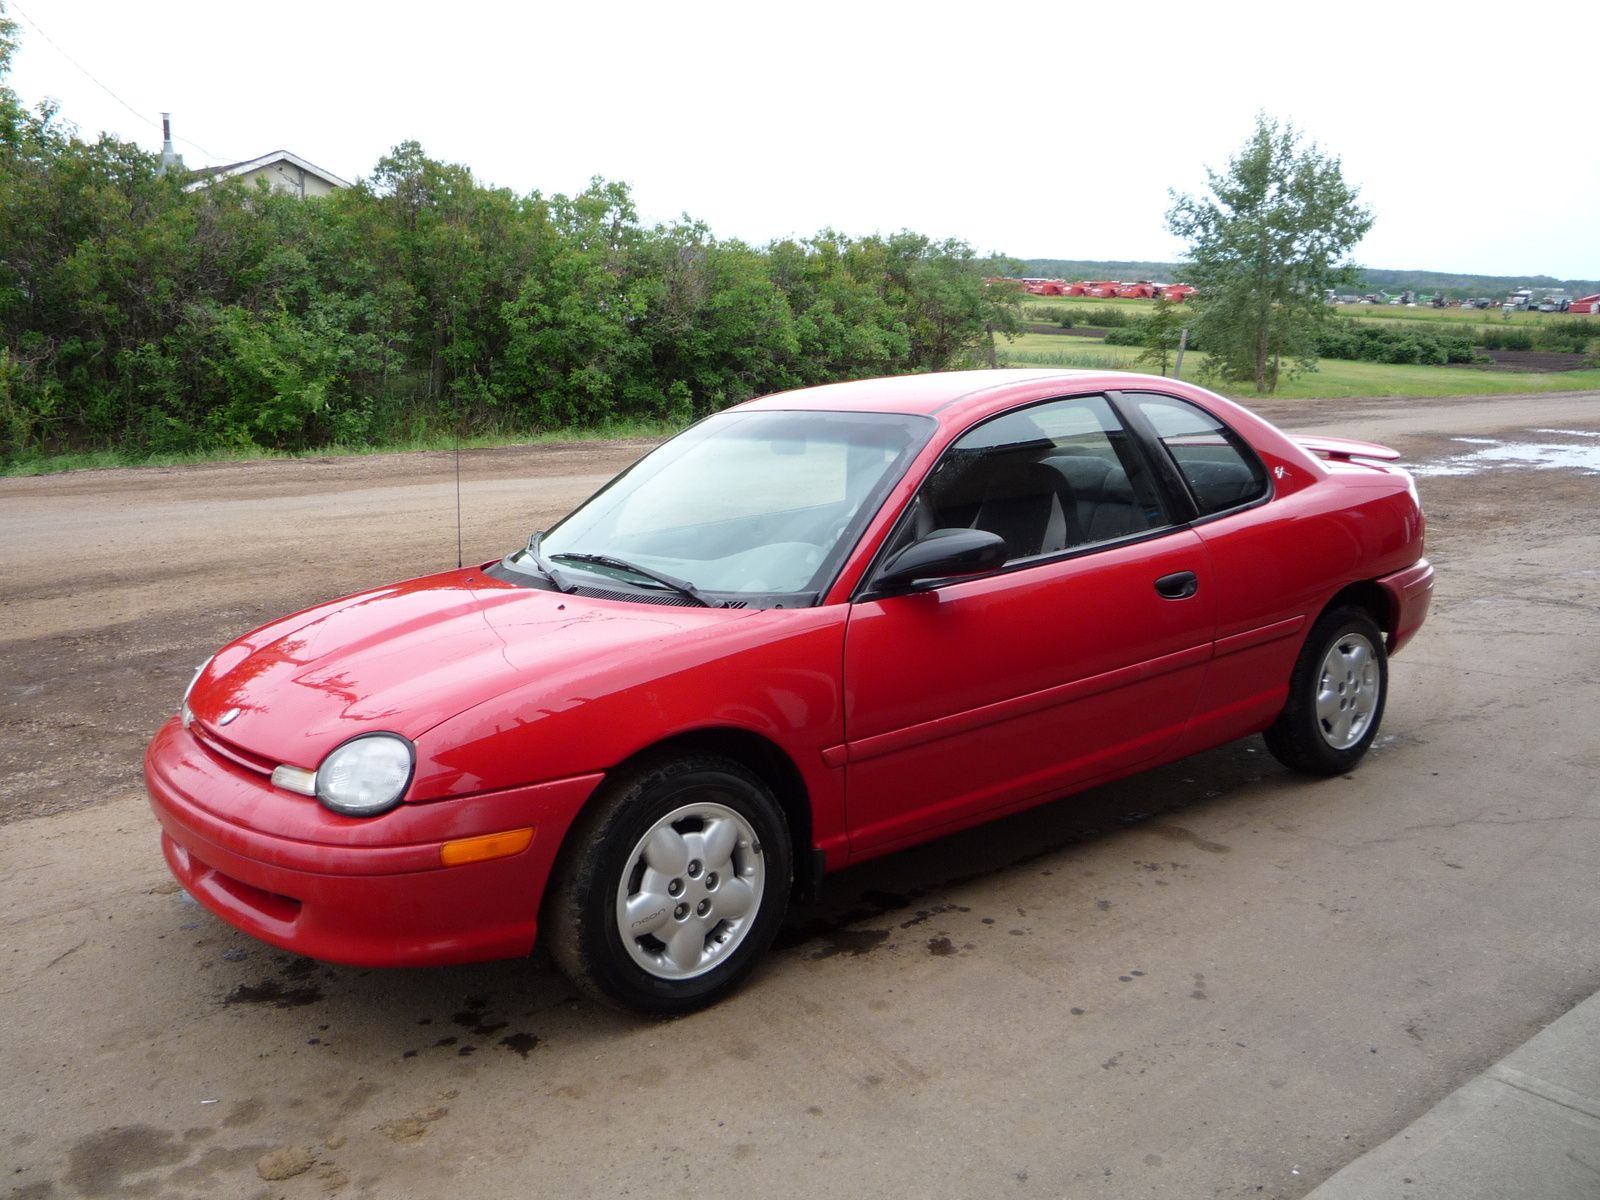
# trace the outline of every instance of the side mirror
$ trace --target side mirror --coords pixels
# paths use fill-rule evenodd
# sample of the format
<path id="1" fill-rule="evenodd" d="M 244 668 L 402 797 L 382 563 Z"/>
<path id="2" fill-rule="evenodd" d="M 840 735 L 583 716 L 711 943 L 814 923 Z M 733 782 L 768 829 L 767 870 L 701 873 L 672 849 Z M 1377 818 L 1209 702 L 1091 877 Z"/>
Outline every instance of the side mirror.
<path id="1" fill-rule="evenodd" d="M 872 586 L 878 591 L 910 589 L 919 583 L 954 577 L 980 575 L 996 570 L 1006 562 L 1009 554 L 1005 540 L 994 533 L 977 529 L 957 528 L 936 530 L 894 555 L 879 574 Z"/>

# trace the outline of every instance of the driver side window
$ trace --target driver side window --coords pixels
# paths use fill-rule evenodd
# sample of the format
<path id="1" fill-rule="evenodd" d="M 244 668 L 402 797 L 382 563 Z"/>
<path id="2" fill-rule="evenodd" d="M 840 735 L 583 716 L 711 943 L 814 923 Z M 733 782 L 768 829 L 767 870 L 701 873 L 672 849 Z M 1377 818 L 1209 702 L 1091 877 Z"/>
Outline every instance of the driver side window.
<path id="1" fill-rule="evenodd" d="M 947 450 L 914 502 L 913 517 L 897 541 L 907 544 L 937 529 L 976 528 L 996 534 L 1006 542 L 1008 563 L 1138 534 L 1167 523 L 1154 487 L 1118 418 L 1102 396 L 1056 400 L 1001 415 L 973 428 Z"/>

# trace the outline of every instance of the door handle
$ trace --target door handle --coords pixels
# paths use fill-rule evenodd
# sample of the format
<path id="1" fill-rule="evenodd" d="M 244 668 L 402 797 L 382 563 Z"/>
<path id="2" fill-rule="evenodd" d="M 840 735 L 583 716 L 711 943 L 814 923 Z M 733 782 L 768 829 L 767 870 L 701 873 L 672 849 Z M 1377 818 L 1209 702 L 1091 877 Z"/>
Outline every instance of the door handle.
<path id="1" fill-rule="evenodd" d="M 1163 598 L 1176 600 L 1190 597 L 1196 594 L 1198 587 L 1198 580 L 1194 571 L 1181 571 L 1163 576 L 1155 581 L 1155 589 Z"/>

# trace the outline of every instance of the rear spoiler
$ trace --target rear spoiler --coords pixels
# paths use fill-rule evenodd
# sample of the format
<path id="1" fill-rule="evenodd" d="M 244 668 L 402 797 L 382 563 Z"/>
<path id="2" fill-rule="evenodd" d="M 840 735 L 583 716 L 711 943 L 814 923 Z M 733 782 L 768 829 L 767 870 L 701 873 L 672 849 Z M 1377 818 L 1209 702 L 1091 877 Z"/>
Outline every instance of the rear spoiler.
<path id="1" fill-rule="evenodd" d="M 1381 444 L 1330 436 L 1293 436 L 1292 440 L 1303 449 L 1324 458 L 1337 461 L 1348 461 L 1354 458 L 1395 461 L 1401 458 L 1400 452 Z"/>

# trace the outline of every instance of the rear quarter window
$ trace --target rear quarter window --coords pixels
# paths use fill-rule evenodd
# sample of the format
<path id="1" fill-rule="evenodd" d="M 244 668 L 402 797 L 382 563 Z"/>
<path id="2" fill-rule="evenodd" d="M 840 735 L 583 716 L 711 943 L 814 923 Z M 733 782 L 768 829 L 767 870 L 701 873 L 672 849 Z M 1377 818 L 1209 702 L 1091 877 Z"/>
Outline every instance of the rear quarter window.
<path id="1" fill-rule="evenodd" d="M 1176 398 L 1137 393 L 1130 397 L 1151 425 L 1188 487 L 1202 517 L 1251 504 L 1268 494 L 1267 472 L 1252 449 L 1234 431 L 1197 406 Z"/>

